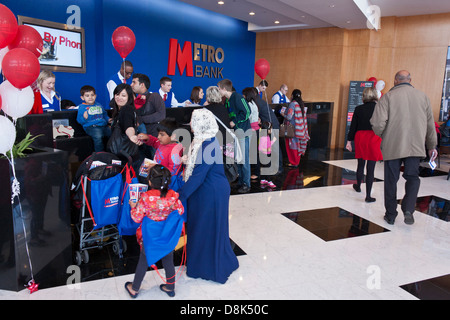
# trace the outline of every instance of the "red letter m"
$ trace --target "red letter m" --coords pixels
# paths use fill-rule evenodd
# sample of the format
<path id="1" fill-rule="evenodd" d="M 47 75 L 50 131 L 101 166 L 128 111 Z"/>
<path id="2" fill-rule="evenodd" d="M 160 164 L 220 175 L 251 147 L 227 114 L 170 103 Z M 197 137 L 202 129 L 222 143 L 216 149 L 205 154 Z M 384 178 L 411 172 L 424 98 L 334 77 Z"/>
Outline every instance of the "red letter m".
<path id="1" fill-rule="evenodd" d="M 186 67 L 186 75 L 189 77 L 193 77 L 193 66 L 192 49 L 192 45 L 190 41 L 186 41 L 182 51 L 177 39 L 170 39 L 169 56 L 168 68 L 167 75 L 175 75 L 175 65 L 178 64 L 178 69 L 181 76 L 183 73 Z"/>

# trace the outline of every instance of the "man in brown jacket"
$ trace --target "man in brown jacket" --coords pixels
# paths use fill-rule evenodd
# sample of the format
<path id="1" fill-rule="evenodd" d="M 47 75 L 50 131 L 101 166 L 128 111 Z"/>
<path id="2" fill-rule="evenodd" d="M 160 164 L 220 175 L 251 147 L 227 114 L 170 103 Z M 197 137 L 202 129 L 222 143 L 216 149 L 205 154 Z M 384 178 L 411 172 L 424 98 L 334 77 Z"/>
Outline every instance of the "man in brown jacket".
<path id="1" fill-rule="evenodd" d="M 397 184 L 402 163 L 404 164 L 405 192 L 402 202 L 401 208 L 404 214 L 404 222 L 409 225 L 414 223 L 413 214 L 420 184 L 419 173 L 420 160 L 426 156 L 425 145 L 428 150 L 430 159 L 435 160 L 437 153 L 436 149 L 437 139 L 433 116 L 429 99 L 424 93 L 416 89 L 410 84 L 412 78 L 407 70 L 401 70 L 395 76 L 394 87 L 380 99 L 376 106 L 370 122 L 374 133 L 382 138 L 381 148 L 384 162 L 384 198 L 386 211 L 384 218 L 389 224 L 393 224 L 397 215 Z"/>

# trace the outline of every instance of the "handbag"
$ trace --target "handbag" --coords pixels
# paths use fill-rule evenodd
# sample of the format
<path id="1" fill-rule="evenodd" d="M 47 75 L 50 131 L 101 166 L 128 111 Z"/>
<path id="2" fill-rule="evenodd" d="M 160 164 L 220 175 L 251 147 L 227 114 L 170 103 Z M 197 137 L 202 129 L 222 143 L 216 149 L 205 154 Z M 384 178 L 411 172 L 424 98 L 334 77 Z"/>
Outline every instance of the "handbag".
<path id="1" fill-rule="evenodd" d="M 225 125 L 221 120 L 214 115 L 214 116 L 219 123 L 224 127 L 229 134 L 233 137 L 234 141 L 234 160 L 239 163 L 240 162 L 243 160 L 243 155 L 238 139 L 234 133 L 227 127 Z"/>
<path id="2" fill-rule="evenodd" d="M 137 144 L 133 143 L 125 133 L 123 133 L 117 120 L 113 127 L 111 135 L 107 143 L 106 150 L 116 155 L 123 155 L 128 158 L 133 158 L 137 156 L 139 152 L 139 148 Z"/>
<path id="3" fill-rule="evenodd" d="M 224 159 L 224 167 L 225 175 L 229 183 L 231 183 L 235 181 L 238 177 L 238 169 L 236 163 L 227 163 Z"/>
<path id="4" fill-rule="evenodd" d="M 280 138 L 284 137 L 287 138 L 294 138 L 295 136 L 295 128 L 286 118 L 282 124 L 280 124 L 279 135 Z"/>

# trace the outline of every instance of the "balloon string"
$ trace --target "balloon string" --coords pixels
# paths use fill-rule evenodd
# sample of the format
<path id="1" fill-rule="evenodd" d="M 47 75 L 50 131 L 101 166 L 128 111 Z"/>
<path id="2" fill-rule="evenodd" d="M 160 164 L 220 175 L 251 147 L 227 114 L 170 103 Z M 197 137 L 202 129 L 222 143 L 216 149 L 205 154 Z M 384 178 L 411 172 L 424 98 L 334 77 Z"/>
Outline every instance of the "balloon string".
<path id="1" fill-rule="evenodd" d="M 12 148 L 10 149 L 11 159 L 5 155 L 9 162 L 12 170 L 13 175 L 13 179 L 11 187 L 12 191 L 11 201 L 12 207 L 14 204 L 14 200 L 16 196 L 18 200 L 19 215 L 21 219 L 25 242 L 25 246 L 29 265 L 30 268 L 31 280 L 34 281 L 33 269 L 29 250 L 28 243 L 26 228 L 21 204 L 19 194 L 20 196 L 20 184 L 16 176 L 14 161 L 14 157 Z M 13 122 L 15 127 L 16 121 L 14 118 Z"/>

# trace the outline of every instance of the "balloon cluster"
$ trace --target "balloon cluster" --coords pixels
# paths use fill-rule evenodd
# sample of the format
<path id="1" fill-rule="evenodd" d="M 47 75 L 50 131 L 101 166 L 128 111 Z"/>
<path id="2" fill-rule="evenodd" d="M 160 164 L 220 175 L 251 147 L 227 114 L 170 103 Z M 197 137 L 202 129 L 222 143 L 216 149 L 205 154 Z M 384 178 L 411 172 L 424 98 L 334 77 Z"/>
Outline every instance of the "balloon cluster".
<path id="1" fill-rule="evenodd" d="M 30 86 L 35 82 L 39 75 L 40 71 L 39 57 L 43 48 L 43 41 L 40 35 L 34 28 L 23 25 L 19 26 L 13 13 L 4 5 L 0 3 L 0 60 L 1 70 L 6 80 L 0 84 L 0 105 L 1 109 L 7 116 L 4 116 L 0 115 L 0 154 L 6 155 L 10 164 L 14 178 L 11 186 L 12 192 L 11 203 L 14 203 L 14 198 L 20 194 L 20 184 L 16 176 L 13 154 L 11 151 L 10 159 L 7 155 L 8 151 L 12 150 L 16 137 L 16 133 L 15 124 L 18 118 L 22 117 L 29 113 L 34 103 L 34 93 Z M 31 259 L 26 238 L 27 234 L 25 224 L 22 218 L 22 224 L 25 237 L 25 245 L 28 258 L 31 275 L 31 279 L 26 286 L 30 293 L 38 291 L 38 285 L 34 280 L 32 269 Z M 21 207 L 19 197 L 19 204 L 20 216 L 22 216 Z M 13 119 L 11 122 L 8 116 Z"/>
<path id="2" fill-rule="evenodd" d="M 30 86 L 35 82 L 39 75 L 40 71 L 40 66 L 38 58 L 43 50 L 43 41 L 39 33 L 34 28 L 24 25 L 18 25 L 16 18 L 9 8 L 0 3 L 0 69 L 7 80 L 0 84 L 0 107 L 6 115 L 10 116 L 14 122 L 19 118 L 24 116 L 30 112 L 34 102 L 34 95 Z M 14 126 L 6 125 L 6 121 L 11 121 L 6 117 L 0 116 L 2 124 L 0 127 L 0 153 L 4 154 L 11 149 L 14 143 L 16 132 Z"/>
<path id="3" fill-rule="evenodd" d="M 382 91 L 385 87 L 385 81 L 381 80 L 377 80 L 377 78 L 373 77 L 371 77 L 367 80 L 374 82 L 374 85 L 377 91 L 378 95 L 378 100 L 383 95 Z"/>

